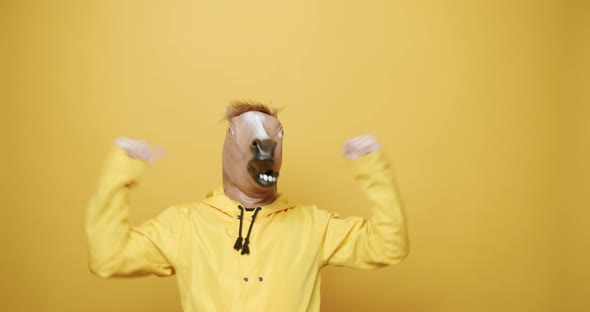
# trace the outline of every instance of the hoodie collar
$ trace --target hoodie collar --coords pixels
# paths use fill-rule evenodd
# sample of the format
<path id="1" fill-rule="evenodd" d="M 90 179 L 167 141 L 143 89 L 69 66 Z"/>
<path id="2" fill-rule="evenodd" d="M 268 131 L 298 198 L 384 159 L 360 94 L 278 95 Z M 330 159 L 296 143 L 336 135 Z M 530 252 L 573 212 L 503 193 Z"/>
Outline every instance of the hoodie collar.
<path id="1" fill-rule="evenodd" d="M 208 193 L 202 202 L 227 214 L 234 217 L 240 214 L 240 210 L 238 208 L 239 202 L 231 199 L 224 193 L 223 186 Z M 279 193 L 279 195 L 275 201 L 268 205 L 262 206 L 259 215 L 263 217 L 270 215 L 279 211 L 286 210 L 295 206 L 290 204 L 289 204 L 287 196 Z M 249 208 L 256 208 L 254 207 L 246 207 Z"/>

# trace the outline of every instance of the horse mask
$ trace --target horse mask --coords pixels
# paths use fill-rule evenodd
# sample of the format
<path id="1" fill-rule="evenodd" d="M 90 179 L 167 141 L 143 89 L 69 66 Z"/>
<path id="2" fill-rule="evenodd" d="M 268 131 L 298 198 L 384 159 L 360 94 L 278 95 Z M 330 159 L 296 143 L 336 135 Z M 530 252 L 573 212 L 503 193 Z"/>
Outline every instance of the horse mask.
<path id="1" fill-rule="evenodd" d="M 226 118 L 229 122 L 222 153 L 223 181 L 224 192 L 230 198 L 239 202 L 246 207 L 256 207 L 270 204 L 278 197 L 277 186 L 282 160 L 282 148 L 283 130 L 281 124 L 277 118 L 277 111 L 260 104 L 255 104 L 244 102 L 236 102 L 227 108 Z"/>

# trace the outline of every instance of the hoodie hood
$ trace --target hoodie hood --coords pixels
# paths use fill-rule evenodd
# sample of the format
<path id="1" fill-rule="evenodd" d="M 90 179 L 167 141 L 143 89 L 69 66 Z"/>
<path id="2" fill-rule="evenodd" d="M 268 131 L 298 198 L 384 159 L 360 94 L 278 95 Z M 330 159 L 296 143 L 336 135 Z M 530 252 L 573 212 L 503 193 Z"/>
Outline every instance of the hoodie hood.
<path id="1" fill-rule="evenodd" d="M 239 221 L 239 228 L 237 237 L 233 247 L 237 251 L 241 253 L 241 255 L 250 255 L 250 236 L 255 222 L 263 223 L 271 218 L 267 216 L 287 210 L 294 207 L 288 203 L 286 196 L 279 194 L 273 203 L 259 207 L 245 207 L 238 202 L 229 198 L 225 193 L 222 187 L 207 194 L 207 197 L 203 201 L 203 203 L 217 209 L 227 215 L 232 217 L 236 217 Z M 245 211 L 253 211 L 247 231 L 244 233 L 243 229 L 244 225 Z"/>
<path id="2" fill-rule="evenodd" d="M 223 188 L 221 187 L 208 193 L 202 202 L 205 204 L 217 209 L 226 214 L 232 217 L 237 217 L 240 213 L 239 206 L 243 206 L 240 202 L 230 199 L 224 192 Z M 284 211 L 295 207 L 295 205 L 289 203 L 287 196 L 283 194 L 279 194 L 276 200 L 269 205 L 261 206 L 258 215 L 259 220 L 278 212 Z M 259 208 L 257 207 L 244 207 L 247 208 Z"/>

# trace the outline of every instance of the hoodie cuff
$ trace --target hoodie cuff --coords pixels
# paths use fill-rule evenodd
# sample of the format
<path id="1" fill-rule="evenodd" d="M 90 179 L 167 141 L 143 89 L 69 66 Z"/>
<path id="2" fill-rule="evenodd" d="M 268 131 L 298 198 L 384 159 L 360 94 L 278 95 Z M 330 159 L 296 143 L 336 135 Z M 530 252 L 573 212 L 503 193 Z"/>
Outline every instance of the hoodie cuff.
<path id="1" fill-rule="evenodd" d="M 133 158 L 127 155 L 123 149 L 117 146 L 113 146 L 110 151 L 103 168 L 102 175 L 100 183 L 100 187 L 108 187 L 121 184 L 128 185 L 134 185 L 138 183 L 148 167 L 149 167 L 149 163 L 143 160 Z"/>
<path id="2" fill-rule="evenodd" d="M 383 168 L 385 162 L 383 153 L 381 149 L 371 153 L 358 157 L 352 160 L 351 161 L 352 166 L 355 173 L 363 175 L 367 175 L 371 174 L 376 170 Z"/>

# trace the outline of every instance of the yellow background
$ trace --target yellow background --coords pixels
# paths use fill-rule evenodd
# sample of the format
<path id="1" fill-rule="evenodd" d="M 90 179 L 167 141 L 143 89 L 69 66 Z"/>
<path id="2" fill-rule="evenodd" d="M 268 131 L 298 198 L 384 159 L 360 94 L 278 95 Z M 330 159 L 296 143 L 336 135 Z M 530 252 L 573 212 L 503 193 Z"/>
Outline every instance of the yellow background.
<path id="1" fill-rule="evenodd" d="M 133 196 L 132 224 L 142 223 L 170 205 L 201 199 L 205 193 L 221 184 L 220 152 L 226 124 L 219 121 L 228 101 L 235 99 L 257 99 L 285 108 L 279 115 L 285 127 L 284 167 L 279 189 L 293 201 L 312 204 L 347 215 L 368 215 L 367 206 L 338 151 L 346 138 L 367 132 L 376 134 L 393 163 L 409 218 L 411 254 L 401 265 L 372 272 L 330 268 L 323 271 L 322 311 L 590 311 L 590 281 L 588 241 L 590 158 L 590 7 L 588 1 L 511 1 L 507 0 L 471 1 L 269 1 L 5 1 L 0 1 L 1 50 L 1 194 L 0 311 L 180 311 L 174 278 L 100 280 L 88 272 L 83 219 L 104 156 L 113 138 L 120 135 L 142 138 L 167 148 L 169 156 L 154 166 Z"/>

